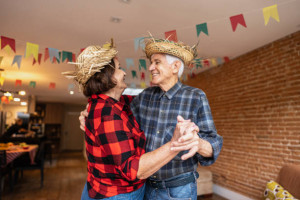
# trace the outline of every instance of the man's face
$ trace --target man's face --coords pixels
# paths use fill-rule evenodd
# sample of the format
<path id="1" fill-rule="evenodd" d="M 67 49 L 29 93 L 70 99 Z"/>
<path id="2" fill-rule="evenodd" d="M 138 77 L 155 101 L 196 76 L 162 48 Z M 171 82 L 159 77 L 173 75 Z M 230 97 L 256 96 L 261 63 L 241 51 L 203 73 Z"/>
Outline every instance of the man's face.
<path id="1" fill-rule="evenodd" d="M 151 72 L 152 76 L 152 82 L 154 85 L 158 85 L 159 87 L 163 88 L 169 85 L 170 84 L 169 79 L 173 77 L 174 75 L 172 72 L 172 68 L 170 64 L 168 63 L 164 54 L 153 54 L 151 57 L 151 64 L 149 67 L 149 71 Z"/>

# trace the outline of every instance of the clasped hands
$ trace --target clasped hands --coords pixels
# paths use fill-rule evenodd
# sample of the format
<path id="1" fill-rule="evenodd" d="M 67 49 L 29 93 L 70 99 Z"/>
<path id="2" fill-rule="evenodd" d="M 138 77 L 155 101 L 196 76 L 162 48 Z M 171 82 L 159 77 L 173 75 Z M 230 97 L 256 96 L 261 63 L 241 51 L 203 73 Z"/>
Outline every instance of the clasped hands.
<path id="1" fill-rule="evenodd" d="M 189 152 L 183 155 L 182 154 L 181 160 L 185 160 L 195 155 L 198 151 L 200 147 L 199 146 L 201 142 L 201 140 L 198 135 L 197 133 L 199 132 L 199 127 L 189 120 L 185 120 L 184 118 L 179 115 L 178 117 L 177 115 L 177 123 L 173 136 L 171 140 L 171 151 L 175 151 L 180 152 L 180 151 L 189 150 Z"/>

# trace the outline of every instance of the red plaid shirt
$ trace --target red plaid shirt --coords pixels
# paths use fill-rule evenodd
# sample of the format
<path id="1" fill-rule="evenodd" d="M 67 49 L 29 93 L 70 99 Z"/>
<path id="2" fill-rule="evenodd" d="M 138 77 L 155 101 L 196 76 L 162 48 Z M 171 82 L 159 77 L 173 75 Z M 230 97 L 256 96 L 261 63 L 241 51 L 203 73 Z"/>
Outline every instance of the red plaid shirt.
<path id="1" fill-rule="evenodd" d="M 144 180 L 137 179 L 137 174 L 140 156 L 145 153 L 145 137 L 144 132 L 141 131 L 129 107 L 129 104 L 134 97 L 128 96 L 121 96 L 120 102 L 103 94 L 99 95 L 93 95 L 89 100 L 89 105 L 88 110 L 89 114 L 86 120 L 85 138 L 86 140 L 86 150 L 88 161 L 88 173 L 87 182 L 89 197 L 98 199 L 111 197 L 123 193 L 128 193 L 137 190 L 144 184 Z"/>

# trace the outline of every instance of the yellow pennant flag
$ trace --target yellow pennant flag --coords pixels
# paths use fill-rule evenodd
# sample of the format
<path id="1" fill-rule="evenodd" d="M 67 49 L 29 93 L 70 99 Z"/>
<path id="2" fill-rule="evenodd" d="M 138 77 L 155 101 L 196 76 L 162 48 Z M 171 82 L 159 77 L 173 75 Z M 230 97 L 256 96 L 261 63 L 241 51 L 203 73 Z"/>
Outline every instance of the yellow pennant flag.
<path id="1" fill-rule="evenodd" d="M 4 81 L 4 77 L 0 77 L 0 85 L 3 86 Z"/>
<path id="2" fill-rule="evenodd" d="M 38 56 L 39 46 L 38 44 L 35 44 L 27 42 L 26 45 L 26 49 L 25 58 L 30 57 L 28 56 L 34 55 L 32 56 L 36 59 L 34 60 L 38 60 Z"/>
<path id="3" fill-rule="evenodd" d="M 14 97 L 10 96 L 8 98 L 9 101 L 13 100 L 13 98 Z"/>
<path id="4" fill-rule="evenodd" d="M 277 4 L 276 4 L 268 7 L 263 8 L 263 12 L 265 24 L 265 26 L 268 24 L 270 17 L 274 18 L 277 22 L 281 21 L 279 20 L 279 16 L 277 6 Z"/>
<path id="5" fill-rule="evenodd" d="M 212 58 L 211 60 L 211 64 L 214 66 L 218 65 L 217 64 L 217 62 L 215 58 Z"/>
<path id="6" fill-rule="evenodd" d="M 145 82 L 141 82 L 140 86 L 141 84 L 141 88 L 145 89 L 147 87 Z"/>

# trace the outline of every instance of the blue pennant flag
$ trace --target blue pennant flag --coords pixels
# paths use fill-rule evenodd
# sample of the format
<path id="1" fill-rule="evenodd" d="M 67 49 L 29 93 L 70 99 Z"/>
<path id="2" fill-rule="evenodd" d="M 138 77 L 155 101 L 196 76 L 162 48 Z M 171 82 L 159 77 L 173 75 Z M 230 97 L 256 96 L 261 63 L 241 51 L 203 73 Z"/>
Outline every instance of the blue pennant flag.
<path id="1" fill-rule="evenodd" d="M 134 67 L 134 60 L 131 58 L 126 58 L 126 65 L 127 69 L 131 67 Z"/>
<path id="2" fill-rule="evenodd" d="M 20 69 L 21 59 L 22 61 L 22 56 L 20 55 L 15 55 L 12 63 L 11 65 L 12 67 L 14 63 L 17 63 L 19 69 Z"/>

